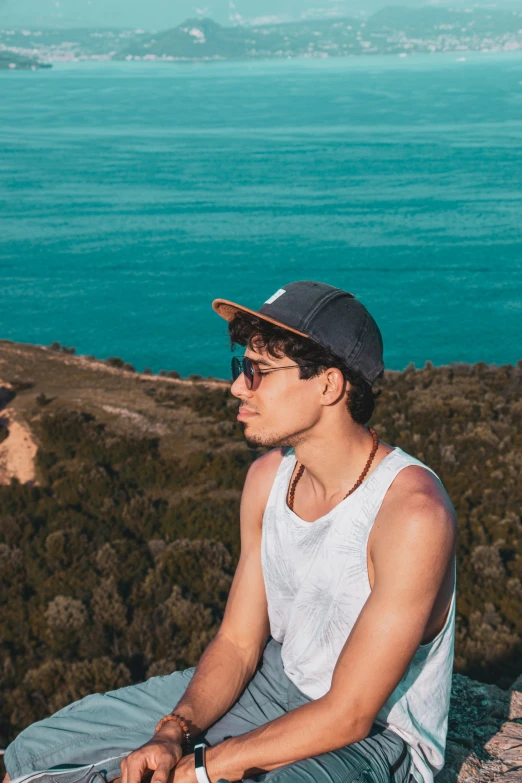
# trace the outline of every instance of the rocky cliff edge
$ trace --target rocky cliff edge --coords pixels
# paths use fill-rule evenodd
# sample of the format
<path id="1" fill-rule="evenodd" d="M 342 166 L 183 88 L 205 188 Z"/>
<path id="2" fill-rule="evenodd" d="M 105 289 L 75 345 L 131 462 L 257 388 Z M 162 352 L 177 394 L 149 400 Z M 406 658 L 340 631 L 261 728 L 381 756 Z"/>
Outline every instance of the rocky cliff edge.
<path id="1" fill-rule="evenodd" d="M 460 675 L 454 675 L 453 681 L 445 767 L 436 778 L 436 783 L 510 783 L 522 783 L 522 674 L 513 684 L 509 690 L 475 681 Z"/>

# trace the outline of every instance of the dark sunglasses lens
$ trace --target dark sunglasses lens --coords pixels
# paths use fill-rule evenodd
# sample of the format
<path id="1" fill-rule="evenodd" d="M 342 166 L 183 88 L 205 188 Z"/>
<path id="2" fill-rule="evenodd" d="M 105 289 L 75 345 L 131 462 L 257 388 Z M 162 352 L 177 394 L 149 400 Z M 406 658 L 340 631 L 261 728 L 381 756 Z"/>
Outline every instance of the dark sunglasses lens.
<path id="1" fill-rule="evenodd" d="M 240 359 L 237 357 L 233 357 L 231 362 L 232 376 L 234 382 L 243 372 L 245 377 L 245 384 L 249 390 L 252 388 L 253 378 L 253 369 L 252 364 L 247 357 Z"/>
<path id="2" fill-rule="evenodd" d="M 248 389 L 252 388 L 254 374 L 253 376 L 253 367 L 251 362 L 248 357 L 244 357 L 243 362 L 243 373 L 244 371 L 246 385 Z"/>
<path id="3" fill-rule="evenodd" d="M 232 376 L 232 377 L 234 381 L 238 378 L 242 371 L 241 367 L 241 363 L 239 359 L 237 357 L 233 357 L 231 362 Z"/>

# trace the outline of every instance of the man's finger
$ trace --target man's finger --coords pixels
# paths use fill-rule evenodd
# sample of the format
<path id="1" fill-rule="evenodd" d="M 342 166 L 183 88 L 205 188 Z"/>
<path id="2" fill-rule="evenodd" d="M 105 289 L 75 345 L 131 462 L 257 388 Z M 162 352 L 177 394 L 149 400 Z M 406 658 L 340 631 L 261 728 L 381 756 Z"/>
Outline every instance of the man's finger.
<path id="1" fill-rule="evenodd" d="M 152 779 L 152 783 L 167 783 L 172 767 L 172 763 L 164 763 L 159 764 L 153 774 Z"/>
<path id="2" fill-rule="evenodd" d="M 145 771 L 149 769 L 146 761 L 146 757 L 140 754 L 137 757 L 134 753 L 129 759 L 127 766 L 127 778 L 126 783 L 141 783 Z"/>

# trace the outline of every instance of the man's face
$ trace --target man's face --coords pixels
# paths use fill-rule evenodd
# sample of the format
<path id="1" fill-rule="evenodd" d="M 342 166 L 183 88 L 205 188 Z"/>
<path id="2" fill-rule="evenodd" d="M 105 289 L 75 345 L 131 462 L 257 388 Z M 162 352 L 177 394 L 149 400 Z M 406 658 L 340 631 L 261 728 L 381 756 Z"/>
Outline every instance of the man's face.
<path id="1" fill-rule="evenodd" d="M 241 403 L 237 417 L 243 428 L 247 442 L 254 445 L 273 446 L 294 446 L 303 441 L 320 418 L 322 407 L 319 402 L 321 385 L 320 376 L 307 380 L 300 379 L 298 365 L 289 357 L 275 358 L 263 350 L 259 351 L 249 346 L 244 353 L 252 362 L 255 371 L 252 389 L 248 389 L 242 373 L 233 384 L 231 390 L 232 394 L 240 399 Z M 278 367 L 290 368 L 277 371 Z"/>

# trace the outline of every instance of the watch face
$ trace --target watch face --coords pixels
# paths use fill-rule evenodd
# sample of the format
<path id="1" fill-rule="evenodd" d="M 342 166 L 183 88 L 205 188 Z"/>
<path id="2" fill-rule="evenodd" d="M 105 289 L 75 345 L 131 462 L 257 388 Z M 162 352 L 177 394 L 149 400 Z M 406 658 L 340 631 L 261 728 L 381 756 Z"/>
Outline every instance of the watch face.
<path id="1" fill-rule="evenodd" d="M 204 769 L 205 763 L 204 757 L 205 751 L 205 745 L 201 744 L 195 746 L 194 751 L 195 767 L 198 768 L 203 767 Z"/>

